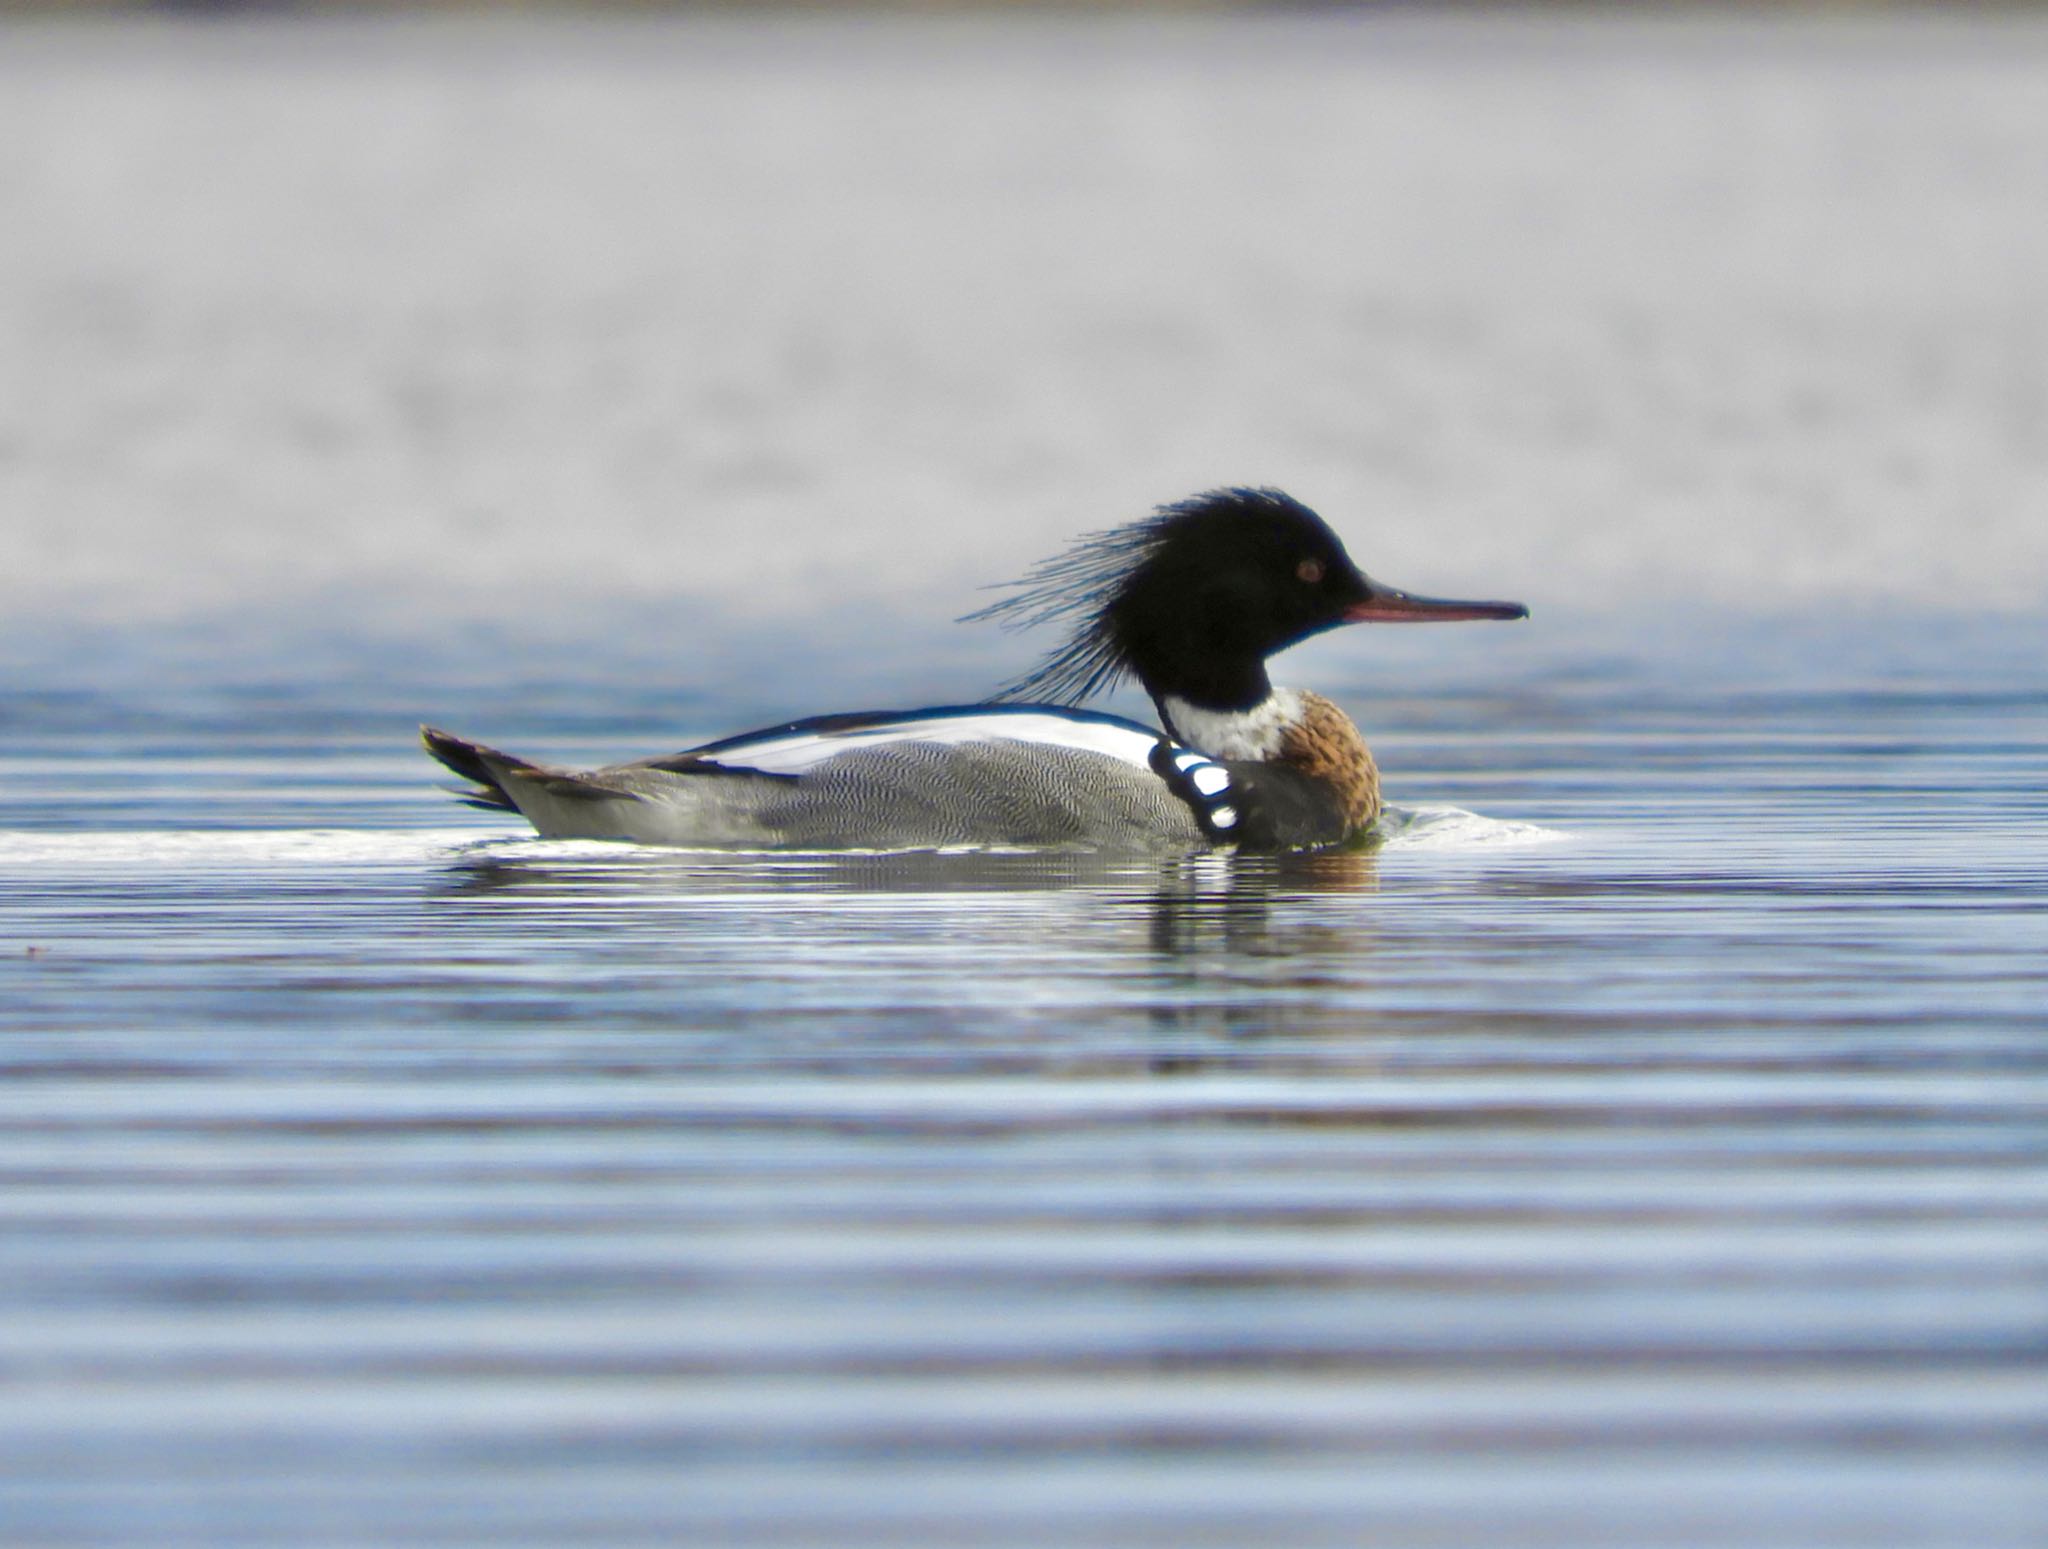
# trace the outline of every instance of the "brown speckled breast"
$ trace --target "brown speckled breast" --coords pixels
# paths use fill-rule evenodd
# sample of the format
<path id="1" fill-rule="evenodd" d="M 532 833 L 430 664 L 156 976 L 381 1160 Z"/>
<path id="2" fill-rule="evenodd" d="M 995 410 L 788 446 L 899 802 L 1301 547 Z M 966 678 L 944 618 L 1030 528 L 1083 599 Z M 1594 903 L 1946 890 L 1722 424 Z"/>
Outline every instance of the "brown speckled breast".
<path id="1" fill-rule="evenodd" d="M 1311 692 L 1301 692 L 1302 715 L 1284 731 L 1277 759 L 1332 787 L 1339 795 L 1350 834 L 1372 823 L 1380 810 L 1378 769 L 1362 736 L 1348 716 L 1331 701 Z"/>

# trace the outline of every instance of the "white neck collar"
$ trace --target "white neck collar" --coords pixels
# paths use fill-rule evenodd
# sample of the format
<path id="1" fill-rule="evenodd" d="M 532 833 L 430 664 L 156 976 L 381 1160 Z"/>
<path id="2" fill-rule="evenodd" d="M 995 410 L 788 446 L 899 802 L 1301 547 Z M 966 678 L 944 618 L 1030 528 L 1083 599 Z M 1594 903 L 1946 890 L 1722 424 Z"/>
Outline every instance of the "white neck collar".
<path id="1" fill-rule="evenodd" d="M 1269 761 L 1279 756 L 1285 732 L 1300 720 L 1303 710 L 1301 695 L 1292 689 L 1274 688 L 1262 702 L 1246 710 L 1216 710 L 1197 706 L 1170 695 L 1161 697 L 1160 706 L 1169 732 L 1182 743 L 1213 758 Z"/>

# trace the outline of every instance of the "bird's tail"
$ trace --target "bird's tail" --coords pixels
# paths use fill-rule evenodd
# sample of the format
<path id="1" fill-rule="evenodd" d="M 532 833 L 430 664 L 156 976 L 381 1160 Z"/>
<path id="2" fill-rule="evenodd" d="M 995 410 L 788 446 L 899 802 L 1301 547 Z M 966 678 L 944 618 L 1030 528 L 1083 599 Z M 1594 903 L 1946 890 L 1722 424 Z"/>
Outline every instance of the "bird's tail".
<path id="1" fill-rule="evenodd" d="M 421 726 L 422 741 L 428 752 L 454 773 L 474 784 L 466 788 L 452 788 L 455 794 L 471 805 L 491 811 L 519 811 L 518 806 L 505 789 L 496 767 L 511 771 L 537 770 L 537 765 L 429 726 Z"/>

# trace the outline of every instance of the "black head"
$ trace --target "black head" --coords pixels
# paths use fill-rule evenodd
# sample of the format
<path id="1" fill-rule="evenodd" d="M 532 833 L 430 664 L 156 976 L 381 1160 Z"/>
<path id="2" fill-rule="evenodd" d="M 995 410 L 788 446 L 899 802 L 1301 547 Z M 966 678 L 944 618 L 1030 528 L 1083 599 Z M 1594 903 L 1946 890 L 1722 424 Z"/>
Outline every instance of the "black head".
<path id="1" fill-rule="evenodd" d="M 1028 573 L 1017 595 L 970 616 L 1019 625 L 1072 620 L 1073 636 L 1034 671 L 1003 689 L 999 699 L 1079 703 L 1125 676 L 1135 676 L 1155 699 L 1168 696 L 1218 710 L 1250 708 L 1270 693 L 1266 658 L 1321 631 L 1352 621 L 1526 616 L 1518 603 L 1443 603 L 1410 597 L 1369 580 L 1352 562 L 1338 539 L 1313 511 L 1276 489 L 1230 488 L 1162 506 L 1149 518 L 1089 537 Z"/>

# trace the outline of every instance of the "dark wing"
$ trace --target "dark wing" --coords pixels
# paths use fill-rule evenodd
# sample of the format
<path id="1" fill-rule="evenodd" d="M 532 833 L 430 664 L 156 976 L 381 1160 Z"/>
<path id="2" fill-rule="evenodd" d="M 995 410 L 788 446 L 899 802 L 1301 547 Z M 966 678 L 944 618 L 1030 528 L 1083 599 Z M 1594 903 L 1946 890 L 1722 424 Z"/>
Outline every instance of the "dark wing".
<path id="1" fill-rule="evenodd" d="M 1193 812 L 1206 837 L 1219 844 L 1234 844 L 1246 850 L 1304 849 L 1340 843 L 1349 833 L 1342 803 L 1328 785 L 1286 765 L 1244 760 L 1215 761 L 1193 750 L 1162 742 L 1153 755 L 1152 767 Z"/>

